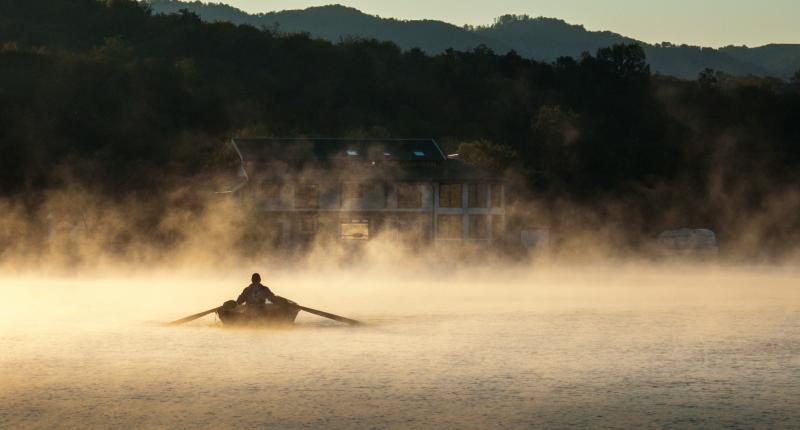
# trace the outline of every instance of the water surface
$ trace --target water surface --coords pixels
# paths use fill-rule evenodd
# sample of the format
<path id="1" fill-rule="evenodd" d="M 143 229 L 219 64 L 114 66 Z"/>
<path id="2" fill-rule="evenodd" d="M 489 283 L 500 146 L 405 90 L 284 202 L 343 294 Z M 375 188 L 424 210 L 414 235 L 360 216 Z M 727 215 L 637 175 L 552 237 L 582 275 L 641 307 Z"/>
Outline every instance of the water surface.
<path id="1" fill-rule="evenodd" d="M 277 292 L 310 306 L 368 321 L 365 327 L 347 327 L 312 315 L 302 316 L 295 328 L 276 330 L 228 330 L 209 317 L 183 327 L 167 328 L 154 324 L 206 309 L 236 295 L 244 284 L 230 273 L 193 279 L 161 273 L 121 277 L 57 278 L 6 277 L 0 281 L 0 296 L 14 306 L 0 318 L 0 428 L 432 428 L 649 427 L 672 428 L 787 428 L 800 426 L 800 278 L 796 273 L 777 270 L 581 269 L 513 269 L 395 276 L 384 271 L 273 275 L 268 280 Z"/>

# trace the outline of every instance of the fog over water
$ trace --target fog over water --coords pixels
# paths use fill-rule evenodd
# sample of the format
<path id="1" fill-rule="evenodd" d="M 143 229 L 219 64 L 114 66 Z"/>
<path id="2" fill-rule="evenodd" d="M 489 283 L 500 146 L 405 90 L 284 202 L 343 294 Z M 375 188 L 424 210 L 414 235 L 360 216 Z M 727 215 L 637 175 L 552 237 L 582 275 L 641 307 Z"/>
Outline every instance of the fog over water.
<path id="1" fill-rule="evenodd" d="M 274 264 L 270 267 L 102 271 L 66 276 L 12 273 L 0 277 L 0 297 L 6 305 L 0 321 L 0 428 L 222 428 L 516 428 L 584 426 L 599 427 L 793 427 L 800 421 L 800 273 L 794 269 L 619 265 L 564 266 L 495 265 L 478 269 L 390 264 L 290 269 Z M 368 324 L 352 328 L 302 312 L 295 327 L 270 330 L 223 330 L 212 314 L 182 327 L 164 327 L 158 324 L 217 306 L 240 292 L 256 269 L 275 292 L 305 305 L 362 320 Z"/>

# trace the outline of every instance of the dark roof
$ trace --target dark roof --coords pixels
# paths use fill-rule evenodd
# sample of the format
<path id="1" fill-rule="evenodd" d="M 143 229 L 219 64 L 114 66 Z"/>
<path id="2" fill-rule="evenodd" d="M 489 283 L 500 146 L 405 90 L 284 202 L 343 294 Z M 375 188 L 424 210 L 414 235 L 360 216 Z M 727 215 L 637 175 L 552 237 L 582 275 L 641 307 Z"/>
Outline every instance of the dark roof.
<path id="1" fill-rule="evenodd" d="M 303 162 L 350 161 L 367 161 L 347 166 L 347 177 L 408 181 L 426 181 L 455 182 L 462 181 L 501 182 L 502 178 L 476 167 L 467 164 L 460 160 L 446 158 L 434 139 L 381 139 L 289 138 L 236 138 L 232 141 L 245 162 L 267 162 L 276 161 L 305 163 Z M 306 176 L 313 172 L 304 172 Z"/>
<path id="2" fill-rule="evenodd" d="M 459 160 L 448 160 L 436 167 L 428 166 L 406 166 L 401 169 L 386 171 L 384 177 L 390 179 L 408 181 L 428 181 L 451 182 L 471 181 L 476 182 L 501 182 L 502 178 L 477 167 L 471 166 Z"/>
<path id="3" fill-rule="evenodd" d="M 349 159 L 371 161 L 445 161 L 446 157 L 433 139 L 348 139 L 326 138 L 234 138 L 233 143 L 239 151 L 245 162 L 270 160 L 285 161 L 324 161 L 338 159 L 345 160 Z"/>

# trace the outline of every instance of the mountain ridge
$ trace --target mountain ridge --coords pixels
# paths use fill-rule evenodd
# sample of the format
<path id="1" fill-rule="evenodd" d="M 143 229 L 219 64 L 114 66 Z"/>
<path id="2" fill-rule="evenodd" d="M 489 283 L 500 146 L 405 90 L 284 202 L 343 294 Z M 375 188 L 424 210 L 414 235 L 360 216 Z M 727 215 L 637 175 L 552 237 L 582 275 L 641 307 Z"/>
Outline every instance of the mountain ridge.
<path id="1" fill-rule="evenodd" d="M 447 49 L 463 51 L 485 46 L 499 53 L 514 51 L 524 57 L 551 62 L 562 56 L 578 57 L 584 52 L 592 53 L 601 48 L 620 43 L 637 43 L 643 47 L 654 72 L 693 80 L 702 71 L 708 68 L 734 75 L 752 75 L 788 78 L 800 68 L 800 44 L 770 44 L 754 48 L 732 46 L 713 48 L 665 43 L 651 44 L 610 31 L 592 31 L 579 24 L 572 24 L 557 18 L 537 17 L 533 18 L 526 15 L 504 15 L 496 19 L 494 24 L 483 26 L 460 26 L 437 20 L 403 20 L 366 14 L 355 8 L 338 4 L 252 14 L 223 3 L 188 2 L 177 0 L 152 0 L 148 2 L 155 13 L 175 13 L 185 8 L 206 21 L 227 21 L 237 24 L 246 24 L 288 33 L 307 33 L 314 37 L 335 42 L 351 37 L 391 41 L 404 50 L 419 48 L 429 54 L 437 54 Z"/>

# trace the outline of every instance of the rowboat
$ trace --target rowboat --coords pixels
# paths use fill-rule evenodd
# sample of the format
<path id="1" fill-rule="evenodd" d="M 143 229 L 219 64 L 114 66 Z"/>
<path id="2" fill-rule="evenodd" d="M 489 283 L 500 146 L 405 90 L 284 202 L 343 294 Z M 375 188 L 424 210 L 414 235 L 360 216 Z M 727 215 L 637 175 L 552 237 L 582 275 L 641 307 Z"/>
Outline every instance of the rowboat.
<path id="1" fill-rule="evenodd" d="M 216 310 L 217 315 L 221 322 L 226 326 L 243 327 L 281 325 L 293 324 L 301 308 L 294 302 L 287 300 L 285 304 L 267 304 L 257 308 L 250 306 L 238 306 L 235 301 L 231 300 L 226 302 Z"/>
<path id="2" fill-rule="evenodd" d="M 225 326 L 260 326 L 293 324 L 300 310 L 353 326 L 361 324 L 360 322 L 349 318 L 300 305 L 293 301 L 275 296 L 275 302 L 256 307 L 250 306 L 240 306 L 233 300 L 226 301 L 222 306 L 191 315 L 165 324 L 167 326 L 175 326 L 190 322 L 215 312 Z"/>

